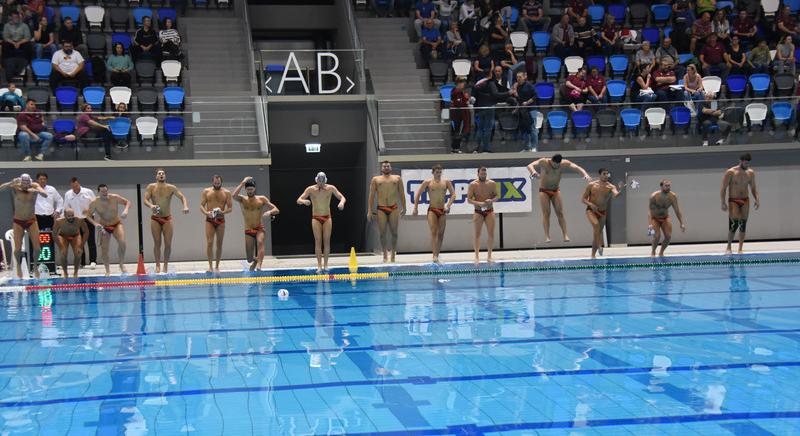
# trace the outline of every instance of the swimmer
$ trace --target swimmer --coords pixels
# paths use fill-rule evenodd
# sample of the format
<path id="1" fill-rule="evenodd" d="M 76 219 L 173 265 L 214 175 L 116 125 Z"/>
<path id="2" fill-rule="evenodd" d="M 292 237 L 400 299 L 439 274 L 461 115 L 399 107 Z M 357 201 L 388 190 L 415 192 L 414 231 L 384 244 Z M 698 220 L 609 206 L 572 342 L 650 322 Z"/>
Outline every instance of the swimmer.
<path id="1" fill-rule="evenodd" d="M 664 236 L 659 255 L 663 257 L 666 249 L 671 241 L 672 231 L 672 225 L 669 213 L 669 207 L 673 208 L 680 224 L 681 231 L 685 232 L 685 226 L 681 210 L 679 208 L 677 195 L 671 191 L 671 180 L 663 179 L 660 183 L 660 190 L 652 193 L 649 200 L 648 217 L 648 231 L 652 236 L 651 256 L 655 256 L 657 247 L 661 239 L 661 233 Z"/>
<path id="2" fill-rule="evenodd" d="M 755 172 L 750 166 L 751 156 L 748 152 L 740 156 L 739 164 L 727 170 L 724 175 L 720 193 L 721 209 L 728 212 L 729 220 L 726 254 L 732 254 L 731 244 L 737 230 L 739 231 L 739 240 L 738 253 L 742 254 L 746 231 L 746 226 L 749 214 L 749 201 L 748 188 L 752 191 L 755 209 L 758 210 L 760 205 L 758 192 L 755 180 Z"/>
<path id="3" fill-rule="evenodd" d="M 219 272 L 219 268 L 225 231 L 225 215 L 232 211 L 232 196 L 229 190 L 222 188 L 222 178 L 219 174 L 212 177 L 212 186 L 203 190 L 201 195 L 200 210 L 205 217 L 205 231 L 207 242 L 206 252 L 208 263 L 208 268 L 207 272 Z M 216 239 L 216 262 L 212 270 L 212 261 L 215 237 Z"/>
<path id="4" fill-rule="evenodd" d="M 437 164 L 432 167 L 433 178 L 425 180 L 420 186 L 416 193 L 414 201 L 413 215 L 418 215 L 418 206 L 423 192 L 427 193 L 429 203 L 427 213 L 427 219 L 431 234 L 432 255 L 434 263 L 440 263 L 439 256 L 442 244 L 446 226 L 446 219 L 455 198 L 454 186 L 450 180 L 442 179 L 443 167 Z M 449 194 L 449 199 L 445 205 L 445 198 Z"/>
<path id="5" fill-rule="evenodd" d="M 485 224 L 487 232 L 487 262 L 493 263 L 492 254 L 494 238 L 494 231 L 495 221 L 493 205 L 497 198 L 497 186 L 495 181 L 487 178 L 487 167 L 480 167 L 478 170 L 478 179 L 470 182 L 467 196 L 468 202 L 474 206 L 473 220 L 474 226 L 474 233 L 473 242 L 475 254 L 474 263 L 479 265 L 480 241 L 482 228 Z"/>
<path id="6" fill-rule="evenodd" d="M 116 240 L 118 249 L 118 261 L 121 274 L 126 272 L 124 262 L 126 247 L 124 226 L 121 221 L 127 217 L 131 203 L 122 196 L 115 194 L 110 194 L 107 185 L 101 183 L 98 187 L 98 197 L 91 202 L 85 213 L 86 220 L 94 226 L 100 236 L 101 258 L 105 267 L 105 275 L 110 276 L 109 248 L 111 235 Z M 121 204 L 124 210 L 119 215 L 118 208 Z"/>
<path id="7" fill-rule="evenodd" d="M 603 238 L 602 233 L 606 223 L 608 204 L 611 198 L 615 198 L 621 194 L 621 190 L 625 187 L 625 182 L 620 182 L 616 186 L 609 181 L 610 173 L 607 169 L 602 168 L 598 171 L 600 176 L 598 180 L 590 182 L 587 186 L 582 197 L 582 202 L 586 207 L 586 215 L 593 229 L 593 238 L 591 254 L 591 258 L 595 259 L 598 252 L 602 256 Z"/>
<path id="8" fill-rule="evenodd" d="M 68 207 L 64 211 L 64 217 L 56 220 L 53 227 L 52 232 L 59 250 L 59 255 L 58 262 L 62 269 L 63 274 L 63 278 L 68 278 L 67 256 L 69 248 L 72 248 L 74 262 L 73 277 L 77 279 L 82 257 L 84 241 L 82 235 L 89 235 L 88 227 L 84 219 L 76 217 L 74 210 Z"/>
<path id="9" fill-rule="evenodd" d="M 567 230 L 567 224 L 563 212 L 563 203 L 560 191 L 560 182 L 562 175 L 562 169 L 569 169 L 578 173 L 589 183 L 592 179 L 583 168 L 568 160 L 562 158 L 562 154 L 556 154 L 549 158 L 541 158 L 531 163 L 527 167 L 532 179 L 540 178 L 539 198 L 543 216 L 543 224 L 546 244 L 551 242 L 550 233 L 550 225 L 551 205 L 554 210 L 563 234 L 563 239 L 566 243 L 570 241 Z"/>
<path id="10" fill-rule="evenodd" d="M 39 278 L 38 262 L 40 250 L 39 233 L 39 227 L 34 213 L 37 194 L 46 198 L 48 195 L 40 185 L 32 180 L 29 174 L 22 174 L 21 176 L 0 185 L 0 190 L 7 189 L 13 189 L 14 212 L 13 219 L 14 257 L 16 261 L 16 269 L 17 277 L 22 279 L 21 262 L 23 256 L 22 248 L 24 232 L 28 231 L 32 248 L 33 269 L 34 277 Z"/>
<path id="11" fill-rule="evenodd" d="M 266 196 L 256 195 L 256 185 L 253 178 L 248 176 L 243 179 L 233 192 L 232 197 L 240 204 L 244 221 L 245 244 L 246 256 L 250 271 L 259 270 L 262 268 L 262 264 L 265 253 L 265 228 L 262 219 L 271 218 L 279 214 L 279 210 Z M 239 195 L 244 187 L 245 195 Z M 267 210 L 262 213 L 262 211 L 266 206 Z"/>
<path id="12" fill-rule="evenodd" d="M 311 224 L 315 242 L 315 253 L 317 261 L 317 271 L 318 273 L 328 269 L 328 260 L 330 252 L 330 241 L 332 230 L 332 219 L 330 211 L 330 203 L 332 195 L 339 200 L 338 209 L 343 210 L 345 205 L 346 199 L 344 195 L 333 185 L 327 184 L 327 177 L 324 172 L 319 172 L 315 178 L 316 184 L 307 187 L 297 200 L 298 205 L 312 206 L 312 217 Z"/>
<path id="13" fill-rule="evenodd" d="M 163 239 L 164 247 L 163 253 L 164 265 L 163 273 L 167 273 L 174 228 L 172 223 L 171 208 L 171 201 L 173 196 L 177 196 L 182 202 L 183 207 L 182 212 L 187 215 L 189 211 L 188 201 L 181 191 L 174 185 L 166 183 L 166 171 L 160 167 L 156 171 L 156 182 L 147 185 L 143 202 L 145 206 L 152 210 L 150 227 L 154 243 L 155 273 L 161 273 L 161 245 Z"/>
<path id="14" fill-rule="evenodd" d="M 383 262 L 395 262 L 397 246 L 399 217 L 405 213 L 406 205 L 403 183 L 400 176 L 392 174 L 392 169 L 390 161 L 382 161 L 381 166 L 381 175 L 372 178 L 370 184 L 368 202 L 367 222 L 371 221 L 373 215 L 377 215 L 377 219 L 383 256 Z M 376 191 L 377 193 L 377 213 L 373 208 Z"/>

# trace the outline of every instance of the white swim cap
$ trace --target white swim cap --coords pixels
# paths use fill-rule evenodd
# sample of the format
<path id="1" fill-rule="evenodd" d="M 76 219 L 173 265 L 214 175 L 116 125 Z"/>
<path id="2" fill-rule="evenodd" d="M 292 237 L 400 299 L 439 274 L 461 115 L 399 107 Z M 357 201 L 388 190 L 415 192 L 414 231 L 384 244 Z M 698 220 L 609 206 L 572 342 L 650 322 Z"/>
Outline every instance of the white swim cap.
<path id="1" fill-rule="evenodd" d="M 25 173 L 24 173 L 20 175 L 20 180 L 26 182 L 31 182 L 32 180 L 29 174 Z"/>
<path id="2" fill-rule="evenodd" d="M 320 184 L 325 184 L 327 181 L 327 177 L 325 173 L 323 172 L 319 172 L 316 176 L 315 181 Z"/>

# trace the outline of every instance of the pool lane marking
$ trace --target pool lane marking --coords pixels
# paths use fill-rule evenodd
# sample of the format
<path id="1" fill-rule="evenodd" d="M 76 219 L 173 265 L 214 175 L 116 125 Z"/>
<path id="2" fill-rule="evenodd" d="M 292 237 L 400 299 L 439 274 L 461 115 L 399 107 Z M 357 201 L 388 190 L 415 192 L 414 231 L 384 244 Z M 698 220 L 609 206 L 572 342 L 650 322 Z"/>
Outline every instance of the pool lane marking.
<path id="1" fill-rule="evenodd" d="M 455 382 L 545 377 L 649 373 L 655 370 L 662 372 L 687 372 L 744 369 L 756 370 L 763 367 L 770 368 L 789 368 L 800 367 L 800 361 L 772 361 L 774 362 L 736 363 L 674 366 L 668 368 L 658 367 L 636 367 L 533 371 L 457 376 L 432 377 L 428 376 L 412 376 L 404 378 L 376 378 L 372 379 L 287 385 L 230 387 L 226 388 L 197 389 L 177 391 L 112 393 L 100 395 L 25 401 L 0 401 L 0 408 L 13 408 L 110 400 L 134 398 L 151 398 L 236 393 L 273 392 L 341 387 L 395 385 L 405 384 L 420 385 Z"/>
<path id="2" fill-rule="evenodd" d="M 484 425 L 468 424 L 451 425 L 444 428 L 435 428 L 411 430 L 380 431 L 372 432 L 347 432 L 351 436 L 419 436 L 442 435 L 465 435 L 482 436 L 487 433 L 494 433 L 526 430 L 575 428 L 580 429 L 595 427 L 606 427 L 646 425 L 663 425 L 702 422 L 736 421 L 747 420 L 753 421 L 779 419 L 795 419 L 800 418 L 800 411 L 773 411 L 771 412 L 727 412 L 716 414 L 671 415 L 622 418 L 590 419 L 585 420 L 526 422 Z"/>
<path id="3" fill-rule="evenodd" d="M 473 346 L 489 345 L 493 346 L 502 345 L 520 345 L 540 343 L 556 343 L 580 341 L 630 340 L 653 339 L 677 337 L 724 336 L 742 334 L 773 334 L 800 333 L 800 328 L 793 329 L 755 329 L 705 332 L 682 332 L 651 334 L 612 335 L 608 336 L 556 336 L 537 338 L 515 339 L 493 339 L 452 342 L 402 344 L 378 344 L 346 347 L 342 346 L 312 349 L 298 349 L 218 353 L 206 354 L 151 356 L 133 358 L 56 362 L 16 364 L 1 365 L 0 369 L 16 369 L 33 367 L 80 366 L 137 361 L 157 361 L 223 358 L 256 356 L 270 356 L 315 353 L 347 353 L 367 351 L 384 352 L 405 349 L 424 349 L 446 347 Z"/>

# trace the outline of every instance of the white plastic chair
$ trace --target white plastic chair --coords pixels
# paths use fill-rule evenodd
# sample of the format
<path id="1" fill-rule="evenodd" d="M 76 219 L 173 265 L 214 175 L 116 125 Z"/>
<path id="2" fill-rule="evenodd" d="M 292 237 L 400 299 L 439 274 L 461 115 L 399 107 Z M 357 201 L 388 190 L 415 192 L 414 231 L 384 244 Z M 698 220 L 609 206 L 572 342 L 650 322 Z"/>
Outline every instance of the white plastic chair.
<path id="1" fill-rule="evenodd" d="M 666 113 L 665 109 L 661 108 L 650 108 L 645 111 L 645 117 L 651 130 L 657 130 L 662 131 L 665 123 L 666 117 Z"/>
<path id="2" fill-rule="evenodd" d="M 161 67 L 162 73 L 164 77 L 165 82 L 178 82 L 180 78 L 182 65 L 179 61 L 173 60 L 166 60 L 161 62 Z"/>
<path id="3" fill-rule="evenodd" d="M 584 62 L 583 58 L 579 56 L 569 56 L 564 59 L 564 64 L 569 74 L 573 74 L 577 73 L 579 69 L 583 66 Z"/>
<path id="4" fill-rule="evenodd" d="M 766 104 L 760 103 L 750 103 L 745 108 L 746 119 L 749 120 L 749 125 L 752 126 L 753 125 L 764 126 L 767 116 L 768 112 L 768 108 Z"/>
<path id="5" fill-rule="evenodd" d="M 116 107 L 120 103 L 124 103 L 129 106 L 132 93 L 132 91 L 130 88 L 122 86 L 115 86 L 110 89 L 109 93 L 112 103 Z"/>
<path id="6" fill-rule="evenodd" d="M 779 8 L 780 4 L 780 0 L 762 0 L 761 2 L 764 13 L 767 16 L 775 16 Z"/>
<path id="7" fill-rule="evenodd" d="M 137 131 L 139 138 L 140 143 L 145 140 L 151 140 L 155 143 L 157 140 L 158 121 L 155 117 L 147 116 L 137 118 L 135 122 Z"/>
<path id="8" fill-rule="evenodd" d="M 23 94 L 21 89 L 17 88 L 16 90 L 15 88 L 15 94 L 18 96 L 22 97 Z M 8 93 L 8 88 L 0 88 L 0 95 L 5 94 L 7 91 Z"/>
<path id="9" fill-rule="evenodd" d="M 84 13 L 88 22 L 89 27 L 94 27 L 102 29 L 104 21 L 104 17 L 105 11 L 103 7 L 94 5 L 84 7 Z"/>
<path id="10" fill-rule="evenodd" d="M 467 59 L 455 59 L 452 63 L 453 72 L 456 77 L 466 77 L 469 75 L 471 68 L 471 62 Z"/>
<path id="11" fill-rule="evenodd" d="M 702 78 L 703 87 L 706 93 L 712 94 L 716 96 L 719 92 L 721 87 L 721 83 L 722 81 L 720 77 L 716 76 L 707 76 Z"/>
<path id="12" fill-rule="evenodd" d="M 517 31 L 510 34 L 510 40 L 513 46 L 514 51 L 524 51 L 527 46 L 528 38 L 528 34 L 525 32 Z"/>
<path id="13" fill-rule="evenodd" d="M 0 120 L 0 142 L 7 140 L 14 141 L 17 131 L 17 122 L 15 118 L 7 117 L 2 117 Z"/>
<path id="14" fill-rule="evenodd" d="M 536 129 L 540 132 L 540 136 L 542 134 L 541 130 L 543 126 L 544 122 L 544 114 L 541 112 L 537 111 L 536 120 Z"/>
<path id="15" fill-rule="evenodd" d="M 774 61 L 776 56 L 777 50 L 770 50 L 770 55 L 771 61 Z"/>

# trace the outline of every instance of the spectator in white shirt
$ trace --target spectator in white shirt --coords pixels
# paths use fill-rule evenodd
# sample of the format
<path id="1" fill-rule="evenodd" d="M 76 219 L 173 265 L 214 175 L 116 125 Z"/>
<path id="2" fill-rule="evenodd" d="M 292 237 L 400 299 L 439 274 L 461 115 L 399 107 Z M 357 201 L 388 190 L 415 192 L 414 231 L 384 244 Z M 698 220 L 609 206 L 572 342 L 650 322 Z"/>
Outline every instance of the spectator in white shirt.
<path id="1" fill-rule="evenodd" d="M 41 172 L 36 175 L 38 184 L 46 191 L 47 197 L 41 196 L 37 196 L 35 207 L 35 213 L 38 225 L 40 230 L 52 229 L 55 221 L 63 211 L 63 198 L 53 186 L 47 184 L 48 180 L 48 174 Z"/>
<path id="2" fill-rule="evenodd" d="M 89 204 L 97 197 L 92 190 L 82 187 L 77 177 L 72 177 L 70 181 L 71 183 L 71 189 L 66 192 L 64 196 L 64 208 L 69 208 L 74 210 L 75 218 L 85 219 L 85 211 L 89 209 Z M 87 235 L 81 235 L 88 240 L 89 261 L 92 268 L 96 266 L 97 253 L 94 228 L 90 228 Z M 81 263 L 84 267 L 86 264 L 86 251 L 84 250 L 82 255 Z"/>
<path id="3" fill-rule="evenodd" d="M 53 56 L 51 61 L 52 65 L 52 70 L 49 81 L 51 89 L 54 90 L 60 86 L 63 81 L 68 80 L 77 82 L 78 89 L 82 89 L 88 84 L 88 77 L 84 69 L 84 58 L 78 51 L 73 49 L 73 44 L 69 41 L 62 41 L 62 49 L 57 51 Z"/>

